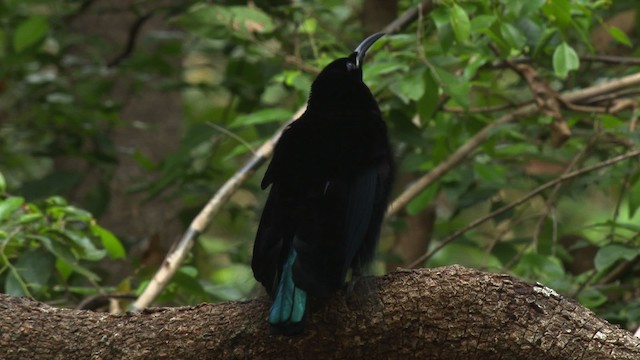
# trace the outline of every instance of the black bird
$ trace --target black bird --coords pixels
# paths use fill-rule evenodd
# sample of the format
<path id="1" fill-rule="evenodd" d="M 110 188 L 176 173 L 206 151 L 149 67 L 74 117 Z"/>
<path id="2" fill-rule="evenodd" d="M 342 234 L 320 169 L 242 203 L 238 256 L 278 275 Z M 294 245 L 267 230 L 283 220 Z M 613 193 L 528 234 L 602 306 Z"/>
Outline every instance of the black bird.
<path id="1" fill-rule="evenodd" d="M 382 221 L 387 206 L 393 171 L 392 155 L 387 134 L 387 129 L 376 101 L 362 79 L 362 64 L 367 50 L 384 33 L 377 33 L 368 37 L 347 57 L 337 59 L 325 67 L 312 84 L 307 109 L 301 117 L 286 128 L 275 148 L 273 157 L 261 183 L 263 189 L 271 185 L 270 193 L 262 214 L 253 250 L 252 266 L 255 278 L 264 286 L 273 299 L 268 321 L 275 332 L 290 335 L 302 332 L 307 296 L 325 297 L 344 286 L 348 270 L 352 269 L 354 274 L 360 273 L 373 259 Z"/>

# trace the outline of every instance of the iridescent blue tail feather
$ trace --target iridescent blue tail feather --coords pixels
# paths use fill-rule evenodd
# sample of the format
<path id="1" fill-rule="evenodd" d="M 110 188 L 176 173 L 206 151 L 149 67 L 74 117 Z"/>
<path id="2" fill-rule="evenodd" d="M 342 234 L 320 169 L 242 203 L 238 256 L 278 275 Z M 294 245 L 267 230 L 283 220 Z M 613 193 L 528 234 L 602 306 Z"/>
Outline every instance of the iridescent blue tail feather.
<path id="1" fill-rule="evenodd" d="M 307 295 L 305 291 L 297 287 L 293 281 L 292 268 L 297 256 L 295 249 L 291 249 L 290 253 L 283 267 L 276 293 L 275 298 L 271 307 L 268 320 L 274 331 L 288 335 L 290 335 L 301 332 L 304 327 L 303 323 L 307 300 Z"/>

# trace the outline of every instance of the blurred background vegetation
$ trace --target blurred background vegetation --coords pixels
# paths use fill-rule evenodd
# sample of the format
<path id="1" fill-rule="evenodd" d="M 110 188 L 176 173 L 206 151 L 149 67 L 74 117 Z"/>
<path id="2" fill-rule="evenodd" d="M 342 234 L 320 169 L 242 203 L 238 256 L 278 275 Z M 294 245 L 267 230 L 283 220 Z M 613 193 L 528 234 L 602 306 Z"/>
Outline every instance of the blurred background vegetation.
<path id="1" fill-rule="evenodd" d="M 419 1 L 396 0 L 160 1 L 112 0 L 6 0 L 0 6 L 0 291 L 14 295 L 28 295 L 56 305 L 95 309 L 116 298 L 122 308 L 140 293 L 172 244 L 219 186 L 237 171 L 248 157 L 305 103 L 311 83 L 320 68 L 337 57 L 345 56 L 365 35 L 379 30 Z M 484 127 L 523 104 L 532 103 L 536 94 L 517 66 L 526 63 L 548 95 L 592 86 L 638 72 L 639 23 L 636 19 L 640 6 L 636 0 L 487 0 L 467 1 L 441 0 L 396 35 L 384 37 L 372 50 L 365 65 L 365 80 L 377 98 L 389 126 L 399 166 L 395 194 L 442 162 Z M 640 324 L 640 165 L 635 157 L 566 182 L 464 233 L 421 265 L 431 267 L 457 263 L 540 282 L 584 304 L 608 320 L 633 330 Z M 578 107 L 562 105 L 561 114 L 546 111 L 495 127 L 481 145 L 398 212 L 385 224 L 374 274 L 408 265 L 458 229 L 559 176 L 634 149 L 638 145 L 637 104 L 640 88 L 635 86 Z M 241 299 L 251 296 L 255 285 L 249 265 L 253 238 L 266 193 L 258 188 L 263 168 L 230 199 L 156 303 L 173 305 Z"/>

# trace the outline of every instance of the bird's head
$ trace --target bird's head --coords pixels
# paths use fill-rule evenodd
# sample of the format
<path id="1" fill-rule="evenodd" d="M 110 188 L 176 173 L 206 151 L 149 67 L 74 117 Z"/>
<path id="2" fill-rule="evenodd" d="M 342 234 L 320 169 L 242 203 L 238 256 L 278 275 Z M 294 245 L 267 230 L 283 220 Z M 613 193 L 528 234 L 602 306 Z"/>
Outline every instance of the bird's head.
<path id="1" fill-rule="evenodd" d="M 383 33 L 375 33 L 362 41 L 348 57 L 336 59 L 325 67 L 313 82 L 309 102 L 309 106 L 314 106 L 314 103 L 321 103 L 323 107 L 329 106 L 326 104 L 336 104 L 344 108 L 344 102 L 352 103 L 361 97 L 372 97 L 369 90 L 362 80 L 362 65 L 368 49 L 380 38 L 385 34 Z"/>

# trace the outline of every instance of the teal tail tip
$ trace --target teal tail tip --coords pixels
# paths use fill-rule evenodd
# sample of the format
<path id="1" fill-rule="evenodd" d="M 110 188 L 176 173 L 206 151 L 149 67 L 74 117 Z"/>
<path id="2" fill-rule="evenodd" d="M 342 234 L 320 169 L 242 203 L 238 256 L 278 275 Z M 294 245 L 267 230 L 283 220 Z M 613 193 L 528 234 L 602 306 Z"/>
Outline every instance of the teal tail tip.
<path id="1" fill-rule="evenodd" d="M 285 335 L 293 335 L 301 333 L 304 329 L 305 321 L 304 322 L 307 299 L 307 295 L 305 291 L 295 286 L 292 274 L 292 268 L 297 256 L 296 252 L 293 248 L 286 262 L 283 267 L 282 274 L 278 286 L 275 298 L 271 307 L 268 321 L 271 326 L 272 332 Z"/>

